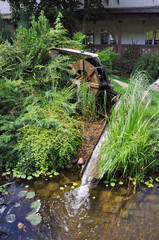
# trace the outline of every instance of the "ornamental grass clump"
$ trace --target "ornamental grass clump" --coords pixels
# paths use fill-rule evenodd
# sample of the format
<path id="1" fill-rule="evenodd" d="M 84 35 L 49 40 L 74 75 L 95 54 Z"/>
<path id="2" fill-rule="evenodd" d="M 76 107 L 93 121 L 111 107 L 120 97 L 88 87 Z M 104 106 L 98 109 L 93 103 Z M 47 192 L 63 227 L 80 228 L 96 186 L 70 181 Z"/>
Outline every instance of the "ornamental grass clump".
<path id="1" fill-rule="evenodd" d="M 157 143 L 157 139 L 152 137 L 153 133 L 158 131 L 156 130 L 151 122 L 152 117 L 148 119 L 146 116 L 146 112 L 148 108 L 148 103 L 145 105 L 143 104 L 145 97 L 143 90 L 143 83 L 146 78 L 146 74 L 139 72 L 134 74 L 131 78 L 131 83 L 128 89 L 124 95 L 120 99 L 116 106 L 112 112 L 112 116 L 109 122 L 109 127 L 108 140 L 105 140 L 101 148 L 100 157 L 100 171 L 101 177 L 104 173 L 109 177 L 117 172 L 122 174 L 122 178 L 133 177 L 137 178 L 141 176 L 151 163 L 154 152 L 155 146 Z"/>

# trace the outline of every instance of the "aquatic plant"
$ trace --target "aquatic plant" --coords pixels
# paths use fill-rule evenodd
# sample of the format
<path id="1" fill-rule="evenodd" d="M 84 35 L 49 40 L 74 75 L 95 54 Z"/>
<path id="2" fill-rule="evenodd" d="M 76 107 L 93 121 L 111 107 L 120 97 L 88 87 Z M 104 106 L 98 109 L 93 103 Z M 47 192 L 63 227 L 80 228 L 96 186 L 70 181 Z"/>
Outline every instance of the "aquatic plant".
<path id="1" fill-rule="evenodd" d="M 156 146 L 158 141 L 157 139 L 158 133 L 157 135 L 158 130 L 151 122 L 151 118 L 146 118 L 146 112 L 148 108 L 148 102 L 145 106 L 144 103 L 143 105 L 145 96 L 142 93 L 144 81 L 146 77 L 144 73 L 140 72 L 136 72 L 131 78 L 129 87 L 125 94 L 123 95 L 113 111 L 112 112 L 112 116 L 109 122 L 109 127 L 108 140 L 105 140 L 102 145 L 100 155 L 100 172 L 102 176 L 104 173 L 110 177 L 113 173 L 113 176 L 117 171 L 121 173 L 123 178 L 128 178 L 128 176 L 135 177 L 139 176 L 144 173 L 147 168 L 155 161 L 153 158 Z"/>

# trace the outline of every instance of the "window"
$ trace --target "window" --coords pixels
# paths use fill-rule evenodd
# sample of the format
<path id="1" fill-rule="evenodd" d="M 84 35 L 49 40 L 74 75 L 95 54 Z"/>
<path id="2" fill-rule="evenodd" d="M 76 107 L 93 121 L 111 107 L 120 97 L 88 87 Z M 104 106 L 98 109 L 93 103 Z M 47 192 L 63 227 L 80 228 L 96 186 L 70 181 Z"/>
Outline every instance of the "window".
<path id="1" fill-rule="evenodd" d="M 114 36 L 106 30 L 102 30 L 101 33 L 101 44 L 115 44 L 116 42 Z"/>
<path id="2" fill-rule="evenodd" d="M 159 44 L 159 30 L 155 30 L 153 31 L 154 30 L 147 32 L 145 38 L 145 44 L 151 45 L 154 44 L 154 45 Z"/>
<path id="3" fill-rule="evenodd" d="M 154 44 L 159 44 L 159 30 L 155 30 Z"/>
<path id="4" fill-rule="evenodd" d="M 86 45 L 93 44 L 94 44 L 94 31 L 92 30 L 90 31 L 86 34 L 85 43 Z"/>

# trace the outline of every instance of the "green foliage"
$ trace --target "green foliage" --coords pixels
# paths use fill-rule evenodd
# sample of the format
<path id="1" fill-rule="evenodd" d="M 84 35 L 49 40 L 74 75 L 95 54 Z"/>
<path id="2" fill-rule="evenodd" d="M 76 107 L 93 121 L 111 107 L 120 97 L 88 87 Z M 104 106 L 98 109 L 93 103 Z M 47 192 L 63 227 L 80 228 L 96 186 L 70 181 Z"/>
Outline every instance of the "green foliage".
<path id="1" fill-rule="evenodd" d="M 85 34 L 84 36 L 84 34 L 80 32 L 76 32 L 76 34 L 75 32 L 72 39 L 76 42 L 79 43 L 79 49 L 83 49 L 84 47 L 83 42 L 86 36 Z"/>
<path id="2" fill-rule="evenodd" d="M 121 76 L 125 77 L 129 77 L 132 72 L 134 68 L 134 67 L 140 58 L 141 56 L 141 52 L 140 52 L 135 44 L 130 44 L 125 51 L 113 61 L 113 70 L 117 71 L 118 75 Z"/>
<path id="3" fill-rule="evenodd" d="M 11 30 L 7 27 L 7 25 L 3 19 L 2 18 L 1 13 L 0 15 L 0 45 L 3 41 L 4 43 L 7 39 L 11 44 L 13 41 L 14 35 Z"/>
<path id="4" fill-rule="evenodd" d="M 18 144 L 17 148 L 20 153 L 21 160 L 17 163 L 17 168 L 25 172 L 30 172 L 34 169 L 40 169 L 43 174 L 50 168 L 58 167 L 62 167 L 66 165 L 70 160 L 71 155 L 75 154 L 80 145 L 81 140 L 79 132 L 74 121 L 62 112 L 62 116 L 53 116 L 54 112 L 53 111 L 49 119 L 39 119 L 39 125 L 27 125 L 22 128 L 18 140 Z"/>
<path id="5" fill-rule="evenodd" d="M 80 103 L 80 109 L 83 117 L 86 118 L 93 120 L 96 119 L 97 114 L 96 111 L 96 100 L 94 92 L 92 91 L 90 87 L 88 87 L 86 83 L 82 81 L 81 81 L 79 93 Z"/>
<path id="6" fill-rule="evenodd" d="M 30 60 L 30 65 L 34 66 L 34 65 L 43 63 L 47 63 L 49 59 L 48 51 L 51 44 L 51 40 L 49 34 L 50 29 L 48 21 L 44 15 L 44 13 L 42 10 L 41 14 L 38 19 L 38 22 L 36 21 L 34 15 L 31 22 L 31 28 L 27 29 L 21 26 L 18 29 L 16 35 L 16 41 L 14 44 L 16 47 L 18 55 L 21 57 L 23 61 L 26 61 Z"/>
<path id="7" fill-rule="evenodd" d="M 133 177 L 137 177 L 144 173 L 144 172 L 151 164 L 156 156 L 155 154 L 158 143 L 158 128 L 154 126 L 151 122 L 151 118 L 145 118 L 148 105 L 143 105 L 143 101 L 144 97 L 141 97 L 141 87 L 143 84 L 141 77 L 144 81 L 145 76 L 141 73 L 136 73 L 130 80 L 131 83 L 127 91 L 121 98 L 116 107 L 113 111 L 111 120 L 109 122 L 109 130 L 108 139 L 103 144 L 101 149 L 100 162 L 100 168 L 101 174 L 106 173 L 109 177 L 117 171 L 121 171 L 123 179 L 129 176 Z"/>
<path id="8" fill-rule="evenodd" d="M 75 115 L 78 102 L 76 96 L 76 88 L 67 82 L 73 72 L 69 67 L 72 61 L 69 56 L 61 55 L 51 60 L 48 53 L 51 47 L 81 47 L 81 42 L 82 36 L 79 34 L 75 40 L 70 40 L 67 35 L 67 31 L 63 27 L 60 21 L 61 16 L 58 17 L 54 29 L 50 28 L 47 20 L 42 12 L 37 22 L 34 17 L 29 30 L 20 26 L 17 32 L 17 40 L 12 45 L 6 42 L 0 45 L 0 139 L 0 167 L 7 168 L 9 167 L 13 169 L 13 176 L 30 180 L 33 176 L 37 177 L 41 174 L 50 171 L 50 177 L 58 175 L 57 171 L 51 172 L 56 167 L 64 167 L 77 152 L 81 145 L 82 140 L 80 130 L 79 132 L 80 124 Z"/>
<path id="9" fill-rule="evenodd" d="M 143 70 L 144 70 L 149 73 L 150 77 L 149 79 L 149 83 L 152 83 L 158 79 L 159 73 L 159 53 L 157 52 L 154 53 L 150 52 L 146 54 L 143 54 L 141 57 L 141 58 L 134 67 L 134 69 L 137 69 L 142 71 Z"/>
<path id="10" fill-rule="evenodd" d="M 113 49 L 113 47 L 111 47 L 104 50 L 100 51 L 99 50 L 96 52 L 99 56 L 99 58 L 102 64 L 106 66 L 108 72 L 111 72 L 112 70 L 112 62 L 117 58 L 118 54 L 117 54 L 112 51 Z"/>

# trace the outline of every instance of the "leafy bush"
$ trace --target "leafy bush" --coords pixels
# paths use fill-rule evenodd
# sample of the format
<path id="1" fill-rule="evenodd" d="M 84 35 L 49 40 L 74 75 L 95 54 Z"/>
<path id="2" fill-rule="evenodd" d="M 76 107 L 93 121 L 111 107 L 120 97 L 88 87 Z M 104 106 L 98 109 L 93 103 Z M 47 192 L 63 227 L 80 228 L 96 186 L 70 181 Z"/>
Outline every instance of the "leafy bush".
<path id="1" fill-rule="evenodd" d="M 0 167 L 11 167 L 27 173 L 37 170 L 44 173 L 48 168 L 59 167 L 64 167 L 70 160 L 71 156 L 76 154 L 78 148 L 80 148 L 82 139 L 79 129 L 80 123 L 73 118 L 76 111 L 76 105 L 75 88 L 66 83 L 72 73 L 70 67 L 71 61 L 69 56 L 59 56 L 51 60 L 48 54 L 49 49 L 54 46 L 61 47 L 62 41 L 66 41 L 64 46 L 81 46 L 79 42 L 70 40 L 67 36 L 67 32 L 62 26 L 60 22 L 60 18 L 57 19 L 54 31 L 49 26 L 47 20 L 42 12 L 37 23 L 33 17 L 31 28 L 28 29 L 21 27 L 17 30 L 17 41 L 14 41 L 12 45 L 6 42 L 0 45 L 0 138 Z"/>
<path id="2" fill-rule="evenodd" d="M 108 72 L 111 72 L 112 70 L 112 62 L 117 58 L 118 54 L 117 54 L 112 51 L 113 49 L 113 47 L 109 47 L 111 48 L 106 48 L 106 49 L 101 51 L 99 50 L 96 52 L 99 56 L 99 58 L 102 64 L 106 66 Z"/>
<path id="3" fill-rule="evenodd" d="M 21 26 L 17 29 L 16 36 L 16 40 L 14 44 L 16 47 L 18 55 L 22 58 L 23 61 L 30 60 L 32 65 L 29 67 L 36 65 L 36 64 L 47 63 L 49 59 L 49 55 L 48 54 L 49 48 L 51 45 L 51 40 L 49 35 L 50 29 L 49 23 L 45 16 L 43 12 L 41 12 L 41 14 L 38 19 L 38 22 L 36 22 L 34 15 L 33 18 L 31 22 L 31 28 L 27 29 Z"/>
<path id="4" fill-rule="evenodd" d="M 150 74 L 148 75 L 152 76 L 149 78 L 149 83 L 153 83 L 155 81 L 159 78 L 159 53 L 157 52 L 154 53 L 150 52 L 146 54 L 143 54 L 141 58 L 134 67 L 134 71 L 136 69 L 143 71 L 141 70 L 144 70 Z"/>
<path id="5" fill-rule="evenodd" d="M 123 178 L 132 177 L 137 178 L 141 176 L 154 159 L 157 143 L 158 145 L 158 133 L 151 122 L 151 118 L 145 118 L 148 105 L 143 105 L 143 99 L 145 99 L 141 97 L 141 88 L 143 81 L 141 84 L 141 78 L 143 79 L 146 77 L 141 73 L 136 73 L 131 79 L 131 83 L 126 93 L 121 98 L 116 107 L 113 111 L 111 120 L 109 122 L 109 127 L 108 140 L 105 141 L 102 146 L 100 156 L 100 168 L 101 176 L 104 172 L 109 176 L 116 173 L 116 171 L 120 171 Z"/>
<path id="6" fill-rule="evenodd" d="M 132 72 L 134 68 L 134 67 L 140 58 L 141 56 L 141 52 L 140 52 L 135 44 L 131 44 L 133 45 L 129 45 L 125 51 L 113 61 L 113 70 L 115 70 L 118 74 L 119 76 L 128 77 L 129 77 Z"/>

